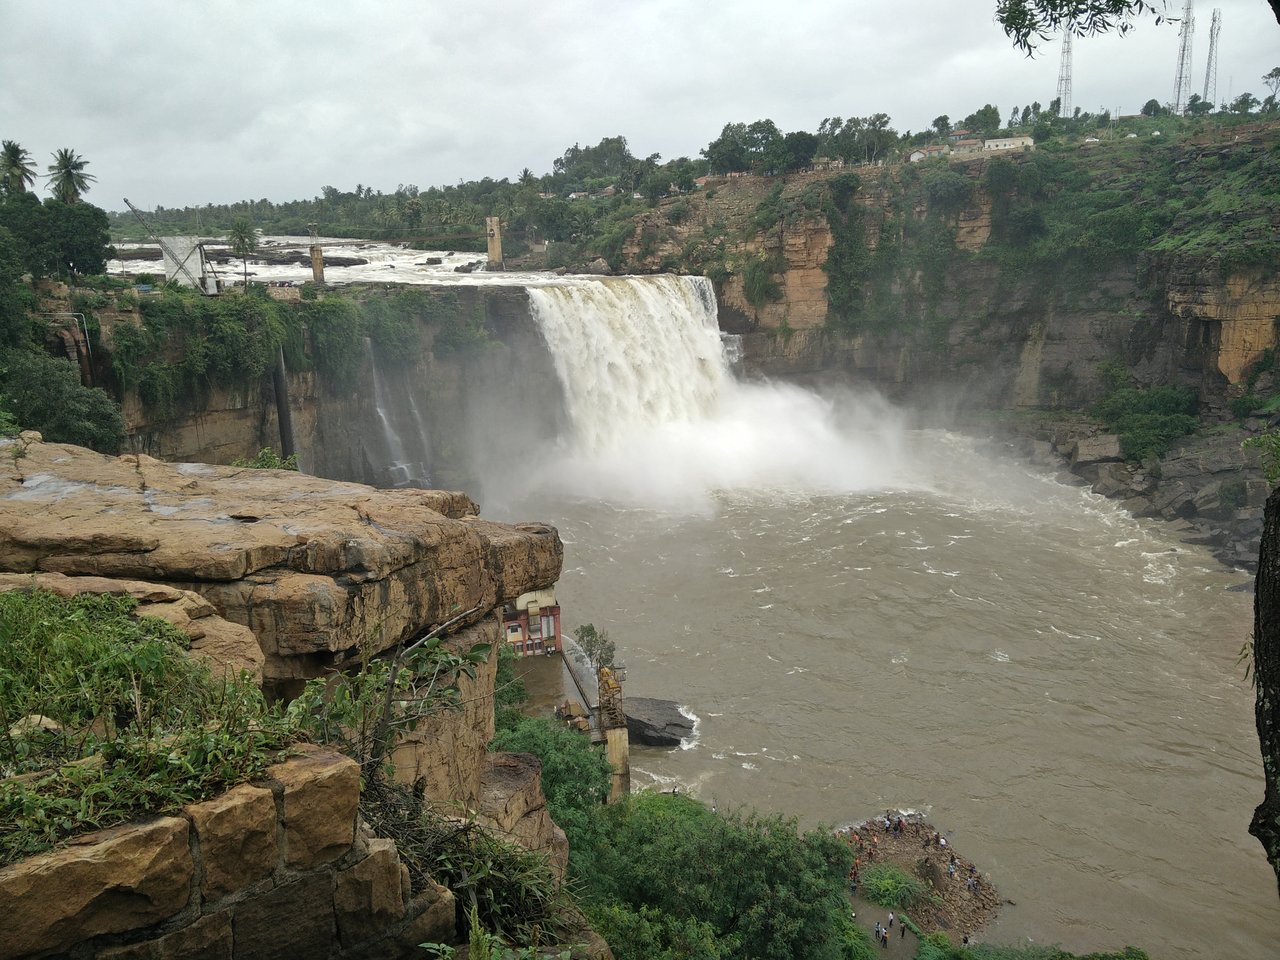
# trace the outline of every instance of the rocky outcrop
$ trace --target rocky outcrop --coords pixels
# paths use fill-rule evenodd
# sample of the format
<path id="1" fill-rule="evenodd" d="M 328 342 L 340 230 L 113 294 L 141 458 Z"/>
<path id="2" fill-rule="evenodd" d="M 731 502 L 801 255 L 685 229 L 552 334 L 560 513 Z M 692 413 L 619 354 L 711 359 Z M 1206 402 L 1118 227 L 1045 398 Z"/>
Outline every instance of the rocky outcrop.
<path id="1" fill-rule="evenodd" d="M 472 609 L 478 618 L 523 591 L 552 586 L 559 574 L 563 549 L 555 529 L 537 523 L 508 526 L 477 520 L 475 504 L 463 494 L 421 490 L 379 490 L 282 471 L 265 471 L 196 464 L 169 465 L 138 454 L 114 458 L 28 436 L 0 442 L 0 456 L 8 454 L 0 481 L 0 570 L 12 573 L 47 573 L 143 580 L 199 593 L 222 617 L 252 629 L 265 655 L 264 674 L 270 681 L 310 677 L 362 649 L 385 650 L 424 629 Z"/>
<path id="2" fill-rule="evenodd" d="M 419 942 L 452 940 L 455 920 L 453 894 L 433 884 L 415 892 L 393 842 L 362 836 L 355 830 L 360 774 L 353 760 L 312 747 L 300 747 L 298 755 L 270 768 L 262 781 L 185 808 L 181 816 L 163 817 L 84 836 L 65 847 L 0 869 L 0 910 L 5 918 L 0 953 L 6 960 L 71 955 L 89 960 L 244 960 L 296 956 L 345 958 L 417 956 Z"/>
<path id="3" fill-rule="evenodd" d="M 628 696 L 623 701 L 623 709 L 625 714 L 628 734 L 633 742 L 655 746 L 676 746 L 693 734 L 694 722 L 679 711 L 679 705 L 672 701 L 650 698 Z"/>
<path id="4" fill-rule="evenodd" d="M 1118 436 L 1097 433 L 1096 429 L 1075 420 L 1044 424 L 1015 441 L 1015 452 L 1045 466 L 1062 466 L 1100 495 L 1119 500 L 1134 515 L 1165 520 L 1183 541 L 1209 548 L 1223 562 L 1251 572 L 1256 569 L 1262 527 L 1262 510 L 1272 486 L 1263 476 L 1256 451 L 1242 449 L 1241 438 L 1250 435 L 1241 430 L 1190 438 L 1177 443 L 1166 456 L 1139 464 L 1124 462 Z"/>
<path id="5" fill-rule="evenodd" d="M 569 850 L 567 836 L 551 819 L 541 785 L 541 761 L 533 754 L 495 753 L 488 755 L 482 779 L 482 795 L 478 811 L 482 822 L 491 829 L 528 848 L 546 853 L 558 875 L 563 878 L 568 861 Z"/>
<path id="6" fill-rule="evenodd" d="M 64 597 L 87 593 L 130 596 L 138 601 L 135 617 L 151 616 L 166 620 L 186 635 L 190 642 L 190 655 L 205 662 L 216 674 L 227 672 L 236 675 L 243 671 L 261 679 L 264 657 L 255 637 L 249 629 L 218 616 L 212 605 L 197 593 L 160 584 L 92 576 L 67 576 L 57 573 L 14 574 L 0 572 L 0 591 L 38 589 Z"/>

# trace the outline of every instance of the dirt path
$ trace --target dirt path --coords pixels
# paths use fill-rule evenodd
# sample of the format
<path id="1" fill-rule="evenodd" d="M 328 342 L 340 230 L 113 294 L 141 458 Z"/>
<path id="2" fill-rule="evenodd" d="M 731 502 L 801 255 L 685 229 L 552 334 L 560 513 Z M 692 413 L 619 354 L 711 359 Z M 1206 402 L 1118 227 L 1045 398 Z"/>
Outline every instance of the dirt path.
<path id="1" fill-rule="evenodd" d="M 996 916 L 1001 900 L 989 877 L 981 873 L 977 866 L 954 850 L 947 839 L 932 825 L 917 816 L 888 811 L 891 829 L 886 830 L 883 816 L 859 824 L 839 834 L 854 848 L 859 873 L 876 864 L 889 863 L 924 882 L 928 894 L 904 912 L 922 932 L 945 931 L 957 944 L 967 935 L 971 936 Z M 857 922 L 872 931 L 876 922 L 887 923 L 889 910 L 855 895 L 852 900 Z M 886 956 L 897 956 L 896 946 L 904 957 L 914 956 L 916 945 L 913 934 L 900 935 L 900 922 L 895 920 L 889 947 L 883 950 Z"/>

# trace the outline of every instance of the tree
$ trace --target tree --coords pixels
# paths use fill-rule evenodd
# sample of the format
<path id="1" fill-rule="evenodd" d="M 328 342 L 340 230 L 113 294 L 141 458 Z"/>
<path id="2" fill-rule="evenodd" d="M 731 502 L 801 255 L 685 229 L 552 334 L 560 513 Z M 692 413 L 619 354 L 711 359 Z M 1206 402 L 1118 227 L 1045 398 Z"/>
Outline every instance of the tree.
<path id="1" fill-rule="evenodd" d="M 940 138 L 946 139 L 950 134 L 952 128 L 948 115 L 940 115 L 932 120 L 932 126 Z"/>
<path id="2" fill-rule="evenodd" d="M 257 237 L 253 227 L 247 220 L 238 219 L 233 223 L 228 235 L 228 241 L 233 253 L 241 258 L 244 271 L 244 285 L 246 292 L 248 289 L 247 270 L 247 257 L 257 249 L 258 245 Z"/>
<path id="3" fill-rule="evenodd" d="M 1272 97 L 1280 97 L 1280 66 L 1277 66 L 1262 77 L 1265 85 L 1270 89 Z"/>
<path id="4" fill-rule="evenodd" d="M 825 829 L 801 834 L 794 820 L 750 814 L 717 814 L 691 798 L 646 792 L 632 795 L 624 802 L 598 810 L 601 826 L 586 844 L 571 842 L 571 870 L 582 882 L 590 916 L 597 904 L 610 903 L 632 915 L 646 916 L 650 920 L 694 921 L 717 941 L 720 956 L 744 959 L 802 957 L 808 960 L 842 960 L 856 937 L 844 923 L 848 913 L 845 878 L 854 858 L 850 848 Z M 627 939 L 621 939 L 620 960 L 663 954 L 630 951 Z M 585 877 L 574 868 L 574 859 L 585 852 L 594 869 Z"/>
<path id="5" fill-rule="evenodd" d="M 609 639 L 607 631 L 597 631 L 593 624 L 588 623 L 573 629 L 573 635 L 581 649 L 581 654 L 575 654 L 580 661 L 585 660 L 597 671 L 601 668 L 613 666 L 616 653 L 616 644 Z"/>
<path id="6" fill-rule="evenodd" d="M 1246 92 L 1241 94 L 1232 101 L 1230 108 L 1233 113 L 1242 114 L 1248 114 L 1260 104 L 1258 100 L 1252 93 Z"/>
<path id="7" fill-rule="evenodd" d="M 1123 35 L 1132 29 L 1136 16 L 1153 15 L 1157 24 L 1179 19 L 1168 15 L 1168 0 L 1072 0 L 996 0 L 996 19 L 1017 47 L 1031 56 L 1037 44 L 1065 30 L 1079 36 L 1087 36 L 1116 31 Z M 1267 0 L 1279 24 L 1280 22 L 1280 0 Z"/>
<path id="8" fill-rule="evenodd" d="M 1151 97 L 1143 106 L 1140 111 L 1141 115 L 1154 118 L 1163 115 L 1166 111 L 1157 99 Z"/>
<path id="9" fill-rule="evenodd" d="M 998 108 L 991 104 L 986 104 L 982 108 L 966 117 L 963 125 L 972 132 L 982 134 L 989 137 L 995 134 L 1000 128 L 1001 118 Z"/>
<path id="10" fill-rule="evenodd" d="M 783 159 L 782 168 L 786 173 L 802 169 L 811 163 L 818 148 L 818 138 L 815 134 L 804 131 L 788 132 L 783 139 L 782 149 Z"/>
<path id="11" fill-rule="evenodd" d="M 1209 101 L 1202 99 L 1201 94 L 1192 94 L 1189 98 L 1185 108 L 1185 114 L 1192 116 L 1199 116 L 1209 114 L 1213 109 L 1213 104 Z"/>
<path id="12" fill-rule="evenodd" d="M 88 162 L 69 148 L 61 148 L 53 154 L 54 162 L 47 167 L 48 188 L 57 199 L 67 203 L 77 202 L 83 193 L 87 192 L 90 183 L 96 181 L 96 177 L 85 172 Z"/>
<path id="13" fill-rule="evenodd" d="M 747 126 L 743 123 L 728 123 L 723 128 L 719 136 L 699 152 L 707 159 L 711 173 L 722 174 L 732 172 L 741 172 L 749 169 L 750 161 L 747 139 Z"/>
<path id="14" fill-rule="evenodd" d="M 102 390 L 83 386 L 77 368 L 65 359 L 58 359 L 38 351 L 14 349 L 0 354 L 0 391 L 7 399 L 8 411 L 24 429 L 40 431 L 46 441 L 82 445 L 106 454 L 116 454 L 125 440 L 125 425 L 119 406 Z"/>
<path id="15" fill-rule="evenodd" d="M 34 185 L 36 174 L 36 168 L 29 152 L 15 141 L 5 140 L 0 143 L 0 187 L 10 193 L 26 192 L 28 188 Z"/>

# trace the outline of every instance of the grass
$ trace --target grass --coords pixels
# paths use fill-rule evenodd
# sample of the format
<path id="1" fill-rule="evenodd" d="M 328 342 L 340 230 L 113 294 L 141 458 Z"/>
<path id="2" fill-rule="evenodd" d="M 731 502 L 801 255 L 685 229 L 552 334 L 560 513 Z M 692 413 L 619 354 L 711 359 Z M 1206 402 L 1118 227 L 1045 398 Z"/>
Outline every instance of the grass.
<path id="1" fill-rule="evenodd" d="M 165 621 L 135 615 L 137 603 L 129 596 L 88 595 L 65 598 L 35 590 L 0 593 L 0 775 L 10 778 L 0 781 L 0 866 L 48 849 L 79 834 L 125 822 L 147 813 L 170 812 L 260 774 L 292 739 L 283 721 L 268 711 L 256 684 L 246 677 L 215 681 L 205 667 L 186 656 L 186 637 Z"/>

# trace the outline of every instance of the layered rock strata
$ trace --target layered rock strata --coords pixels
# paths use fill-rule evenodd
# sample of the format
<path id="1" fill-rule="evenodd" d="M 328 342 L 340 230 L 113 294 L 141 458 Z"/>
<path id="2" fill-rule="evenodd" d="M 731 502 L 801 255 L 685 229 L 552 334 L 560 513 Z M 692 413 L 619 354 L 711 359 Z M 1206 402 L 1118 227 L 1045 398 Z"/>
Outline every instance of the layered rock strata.
<path id="1" fill-rule="evenodd" d="M 252 630 L 264 653 L 263 676 L 270 681 L 308 678 L 360 651 L 376 654 L 427 628 L 474 609 L 476 619 L 524 591 L 550 587 L 559 575 L 563 548 L 555 529 L 541 524 L 504 525 L 478 520 L 476 504 L 463 494 L 422 490 L 380 490 L 287 472 L 192 464 L 165 464 L 143 455 L 108 457 L 27 435 L 0 443 L 0 572 L 25 574 L 52 573 L 143 581 L 196 592 L 221 615 Z"/>

